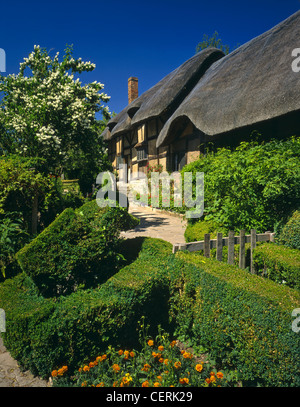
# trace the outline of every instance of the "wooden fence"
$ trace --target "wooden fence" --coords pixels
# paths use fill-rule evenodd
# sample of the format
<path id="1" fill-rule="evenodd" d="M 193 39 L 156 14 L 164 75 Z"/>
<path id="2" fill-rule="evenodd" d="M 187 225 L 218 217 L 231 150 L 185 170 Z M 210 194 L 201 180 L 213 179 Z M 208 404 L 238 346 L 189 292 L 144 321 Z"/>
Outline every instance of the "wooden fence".
<path id="1" fill-rule="evenodd" d="M 216 248 L 216 258 L 218 261 L 222 261 L 223 253 L 223 247 L 228 245 L 228 256 L 227 260 L 228 264 L 234 264 L 234 245 L 240 245 L 239 252 L 239 267 L 244 269 L 246 265 L 246 257 L 245 244 L 250 242 L 250 269 L 251 273 L 255 272 L 253 265 L 253 250 L 256 246 L 256 242 L 261 242 L 274 241 L 275 234 L 269 231 L 262 234 L 257 234 L 255 229 L 252 229 L 250 235 L 245 235 L 245 230 L 241 230 L 239 236 L 235 236 L 233 231 L 229 231 L 228 237 L 223 237 L 221 233 L 217 233 L 217 239 L 210 239 L 210 234 L 205 234 L 203 241 L 192 242 L 183 244 L 177 244 L 173 245 L 173 253 L 182 250 L 187 250 L 191 252 L 203 250 L 204 256 L 210 258 L 210 249 Z"/>

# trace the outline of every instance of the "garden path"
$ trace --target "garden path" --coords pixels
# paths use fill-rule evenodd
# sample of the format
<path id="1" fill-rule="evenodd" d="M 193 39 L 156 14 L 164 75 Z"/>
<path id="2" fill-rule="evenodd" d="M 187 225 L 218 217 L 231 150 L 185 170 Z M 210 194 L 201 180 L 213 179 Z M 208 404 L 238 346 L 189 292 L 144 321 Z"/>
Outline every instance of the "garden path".
<path id="1" fill-rule="evenodd" d="M 134 206 L 130 205 L 129 211 L 132 215 L 140 219 L 140 224 L 134 229 L 126 232 L 122 232 L 122 236 L 126 238 L 134 238 L 140 236 L 158 238 L 168 241 L 172 244 L 185 242 L 184 237 L 184 233 L 186 226 L 186 222 L 182 217 L 168 214 L 168 213 L 147 207 Z M 38 377 L 34 377 L 29 371 L 23 372 L 20 369 L 17 362 L 11 356 L 3 344 L 3 341 L 0 336 L 0 387 L 47 387 L 51 386 L 51 383 Z"/>
<path id="2" fill-rule="evenodd" d="M 140 224 L 134 229 L 121 233 L 122 236 L 128 238 L 132 238 L 140 236 L 158 238 L 168 241 L 172 244 L 181 243 L 185 243 L 184 233 L 186 228 L 186 220 L 182 216 L 175 214 L 171 214 L 154 208 L 137 206 L 131 204 L 129 208 L 129 212 L 140 220 Z"/>

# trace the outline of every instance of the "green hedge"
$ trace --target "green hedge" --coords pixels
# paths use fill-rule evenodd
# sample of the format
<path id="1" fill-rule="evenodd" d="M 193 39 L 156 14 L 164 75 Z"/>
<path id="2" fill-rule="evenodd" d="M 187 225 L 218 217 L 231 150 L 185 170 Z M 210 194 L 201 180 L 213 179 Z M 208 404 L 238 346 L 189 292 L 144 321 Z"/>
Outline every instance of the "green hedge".
<path id="1" fill-rule="evenodd" d="M 257 273 L 269 278 L 279 283 L 284 283 L 293 288 L 300 289 L 300 252 L 298 249 L 294 249 L 273 243 L 265 243 L 267 244 L 260 245 L 255 249 L 253 254 L 254 266 Z"/>
<path id="2" fill-rule="evenodd" d="M 300 335 L 292 331 L 292 310 L 300 307 L 300 296 L 299 292 L 288 287 L 279 285 L 274 282 L 240 269 L 212 259 L 206 259 L 197 254 L 178 252 L 177 257 L 186 268 L 189 263 L 189 283 L 188 288 L 189 294 L 185 300 L 179 299 L 179 304 L 183 301 L 190 302 L 192 307 L 190 324 L 186 323 L 187 316 L 183 312 L 177 320 L 178 325 L 185 326 L 186 334 L 194 338 L 198 343 L 208 347 L 213 357 L 235 367 L 239 378 L 246 385 L 283 386 L 300 386 Z"/>
<path id="3" fill-rule="evenodd" d="M 31 278 L 22 273 L 0 285 L 0 307 L 6 311 L 6 332 L 4 336 L 4 342 L 13 357 L 18 360 L 22 367 L 47 378 L 53 368 L 63 365 L 67 365 L 74 368 L 85 360 L 89 361 L 91 356 L 95 357 L 109 345 L 138 346 L 138 338 L 136 330 L 138 321 L 142 315 L 147 315 L 149 321 L 154 328 L 165 316 L 166 324 L 168 319 L 167 304 L 168 299 L 167 290 L 167 285 L 161 265 L 161 259 L 171 253 L 172 246 L 164 241 L 140 238 L 130 240 L 123 244 L 123 250 L 131 252 L 136 258 L 135 262 L 127 266 L 97 289 L 89 290 L 80 290 L 67 296 L 61 296 L 57 298 L 45 298 L 41 296 Z"/>
<path id="4" fill-rule="evenodd" d="M 43 298 L 30 278 L 23 273 L 0 284 L 0 307 L 6 311 L 7 321 L 7 331 L 4 336 L 6 346 L 21 365 L 43 376 L 48 376 L 51 370 L 63 365 L 75 367 L 95 357 L 109 345 L 137 346 L 137 324 L 141 316 L 145 315 L 154 330 L 160 323 L 172 334 L 191 338 L 193 345 L 205 346 L 218 363 L 226 364 L 236 369 L 238 378 L 245 385 L 286 386 L 300 386 L 300 335 L 292 331 L 292 310 L 300 307 L 300 295 L 298 291 L 229 265 L 195 254 L 179 252 L 175 255 L 171 255 L 171 244 L 157 239 L 141 238 L 123 242 L 122 252 L 128 253 L 132 262 L 106 281 L 100 288 L 89 290 L 80 290 L 65 297 Z"/>
<path id="5" fill-rule="evenodd" d="M 299 211 L 295 211 L 288 221 L 284 226 L 281 231 L 279 236 L 278 243 L 295 249 L 300 249 L 300 211 L 298 210 Z"/>
<path id="6" fill-rule="evenodd" d="M 108 207 L 100 208 L 95 201 L 90 201 L 77 209 L 67 208 L 39 235 L 17 253 L 16 257 L 23 271 L 32 278 L 42 294 L 46 296 L 69 294 L 74 291 L 80 286 L 91 287 L 95 284 L 100 284 L 115 272 L 121 258 L 118 252 L 119 238 L 120 231 L 135 227 L 139 222 L 129 214 L 126 209 L 118 207 L 112 208 Z"/>

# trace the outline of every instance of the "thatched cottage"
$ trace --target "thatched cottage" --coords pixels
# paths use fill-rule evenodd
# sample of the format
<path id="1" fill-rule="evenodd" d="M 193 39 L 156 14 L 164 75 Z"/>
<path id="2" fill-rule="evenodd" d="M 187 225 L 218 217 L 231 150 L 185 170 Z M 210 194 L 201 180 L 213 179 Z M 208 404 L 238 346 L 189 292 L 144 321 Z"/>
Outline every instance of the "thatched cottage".
<path id="1" fill-rule="evenodd" d="M 127 164 L 130 173 L 145 171 L 147 165 L 162 164 L 164 169 L 171 171 L 180 170 L 185 164 L 197 159 L 208 141 L 220 141 L 228 145 L 242 139 L 247 139 L 253 130 L 278 136 L 300 134 L 300 72 L 292 68 L 292 64 L 295 60 L 293 50 L 300 47 L 300 10 L 270 30 L 252 40 L 225 56 L 223 52 L 214 48 L 205 49 L 185 62 L 150 89 L 138 97 L 137 78 L 129 78 L 128 83 L 129 105 L 117 115 L 110 120 L 103 134 L 108 146 L 109 156 L 115 169 L 121 163 Z"/>

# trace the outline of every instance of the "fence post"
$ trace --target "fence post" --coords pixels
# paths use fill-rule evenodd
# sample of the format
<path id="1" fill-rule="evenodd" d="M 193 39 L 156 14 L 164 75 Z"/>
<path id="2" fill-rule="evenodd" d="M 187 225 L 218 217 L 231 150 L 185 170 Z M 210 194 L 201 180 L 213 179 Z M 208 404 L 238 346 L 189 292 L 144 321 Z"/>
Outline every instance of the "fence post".
<path id="1" fill-rule="evenodd" d="M 234 235 L 234 231 L 229 231 L 228 238 L 228 256 L 227 260 L 228 264 L 234 264 L 234 241 L 235 243 Z"/>
<path id="2" fill-rule="evenodd" d="M 205 234 L 204 237 L 204 256 L 208 258 L 210 257 L 210 234 Z"/>
<path id="3" fill-rule="evenodd" d="M 218 261 L 222 261 L 223 244 L 222 239 L 222 233 L 217 233 L 216 251 L 216 258 Z"/>
<path id="4" fill-rule="evenodd" d="M 240 242 L 239 253 L 239 268 L 244 269 L 245 269 L 246 264 L 245 257 L 245 230 L 243 229 L 244 230 L 240 230 L 240 239 L 239 244 Z"/>
<path id="5" fill-rule="evenodd" d="M 253 261 L 253 252 L 256 246 L 256 231 L 255 229 L 251 229 L 251 234 L 250 243 L 251 247 L 250 254 L 250 272 L 253 274 L 255 274 L 255 271 Z"/>

